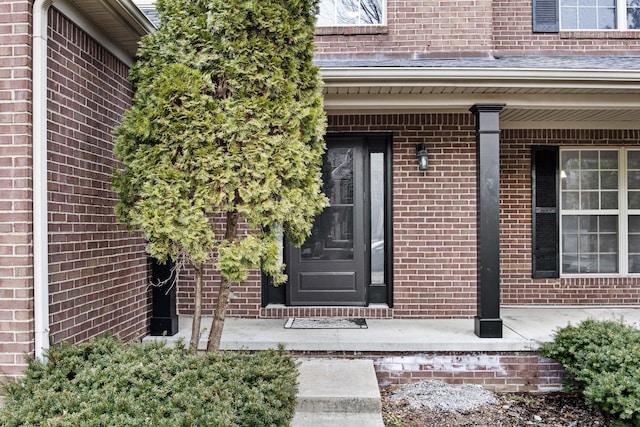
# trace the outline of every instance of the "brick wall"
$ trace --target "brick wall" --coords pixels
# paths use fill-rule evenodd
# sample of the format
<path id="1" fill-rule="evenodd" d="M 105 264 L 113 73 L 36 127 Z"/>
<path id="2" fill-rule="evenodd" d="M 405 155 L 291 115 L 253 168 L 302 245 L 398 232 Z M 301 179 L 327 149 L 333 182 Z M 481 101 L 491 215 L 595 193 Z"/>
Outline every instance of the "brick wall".
<path id="1" fill-rule="evenodd" d="M 532 0 L 495 0 L 494 5 L 494 13 L 493 17 L 494 27 L 493 31 L 496 54 L 554 54 L 577 55 L 586 53 L 604 55 L 612 54 L 635 55 L 640 54 L 640 31 L 562 31 L 558 33 L 532 33 Z"/>
<path id="2" fill-rule="evenodd" d="M 499 55 L 510 54 L 557 54 L 571 55 L 587 53 L 604 55 L 620 53 L 640 55 L 640 31 L 563 31 L 559 33 L 532 33 L 532 0 L 497 0 L 441 1 L 435 2 L 400 0 L 387 0 L 387 25 L 370 27 L 321 27 L 316 30 L 316 53 L 321 57 L 340 55 L 353 56 L 379 54 L 408 57 L 476 56 L 492 53 Z"/>
<path id="3" fill-rule="evenodd" d="M 26 366 L 25 355 L 33 352 L 33 293 L 31 205 L 32 196 L 31 187 L 31 51 L 30 25 L 31 17 L 29 1 L 21 0 L 0 2 L 0 381 L 15 378 Z"/>
<path id="4" fill-rule="evenodd" d="M 389 132 L 393 133 L 394 308 L 296 307 L 272 306 L 260 309 L 260 278 L 256 271 L 246 283 L 233 286 L 234 297 L 228 315 L 236 317 L 339 316 L 359 316 L 379 318 L 467 318 L 476 315 L 476 237 L 475 118 L 470 114 L 390 114 L 329 116 L 329 132 Z M 640 299 L 640 280 L 636 278 L 587 278 L 531 279 L 531 145 L 549 144 L 560 145 L 605 145 L 636 144 L 640 137 L 640 131 L 568 130 L 503 130 L 501 137 L 501 284 L 503 304 L 544 305 L 572 304 L 583 305 L 598 305 L 637 304 Z M 430 166 L 426 173 L 417 171 L 414 145 L 426 142 L 430 157 Z M 210 273 L 206 292 L 211 303 L 206 306 L 209 314 L 215 297 L 215 277 Z M 186 298 L 190 288 L 185 282 L 181 295 L 180 311 L 184 314 L 193 310 Z"/>
<path id="5" fill-rule="evenodd" d="M 638 304 L 640 300 L 640 278 L 585 278 L 531 279 L 531 145 L 583 145 L 612 146 L 637 145 L 640 138 L 640 130 L 503 130 L 501 136 L 501 272 L 502 304 L 548 304 L 587 305 L 591 304 L 616 305 Z"/>
<path id="6" fill-rule="evenodd" d="M 329 116 L 329 131 L 352 132 L 393 131 L 393 191 L 394 317 L 467 317 L 475 315 L 476 287 L 476 252 L 475 121 L 471 114 L 419 114 L 400 115 Z M 430 157 L 429 170 L 425 173 L 418 170 L 415 156 L 417 143 L 426 143 Z"/>
<path id="7" fill-rule="evenodd" d="M 48 176 L 49 206 L 49 267 L 51 336 L 55 342 L 64 341 L 75 343 L 108 331 L 119 334 L 125 341 L 146 335 L 148 320 L 147 263 L 143 240 L 118 223 L 113 212 L 117 197 L 110 187 L 110 176 L 117 163 L 113 156 L 112 132 L 131 100 L 132 90 L 126 79 L 128 68 L 52 7 L 49 12 L 49 123 L 48 128 L 49 150 Z"/>
<path id="8" fill-rule="evenodd" d="M 428 55 L 435 52 L 439 55 L 454 51 L 463 51 L 470 55 L 476 55 L 480 52 L 488 52 L 492 49 L 491 44 L 492 40 L 491 35 L 492 29 L 491 12 L 492 2 L 488 0 L 445 1 L 433 2 L 421 2 L 406 0 L 387 0 L 387 25 L 371 27 L 321 27 L 317 29 L 316 50 L 317 55 L 366 53 L 389 54 L 399 55 L 413 53 Z"/>

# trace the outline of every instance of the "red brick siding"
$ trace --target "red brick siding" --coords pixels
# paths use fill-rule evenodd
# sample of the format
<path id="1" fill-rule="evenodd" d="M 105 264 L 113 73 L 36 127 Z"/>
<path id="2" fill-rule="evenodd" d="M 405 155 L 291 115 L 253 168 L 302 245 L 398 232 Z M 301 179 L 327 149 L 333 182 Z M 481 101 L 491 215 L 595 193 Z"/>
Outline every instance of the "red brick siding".
<path id="1" fill-rule="evenodd" d="M 147 263 L 143 240 L 118 223 L 113 212 L 117 197 L 110 187 L 111 170 L 118 165 L 113 155 L 112 132 L 131 100 L 132 90 L 127 80 L 128 67 L 122 63 L 52 7 L 49 13 L 49 122 L 48 126 L 49 150 L 48 176 L 49 206 L 49 266 L 51 335 L 54 342 L 65 341 L 75 343 L 108 331 L 120 335 L 125 341 L 146 335 L 148 320 Z"/>
<path id="2" fill-rule="evenodd" d="M 32 246 L 31 135 L 31 44 L 30 29 L 31 15 L 29 2 L 20 0 L 0 2 L 0 382 L 17 377 L 26 365 L 25 355 L 31 354 L 34 350 Z"/>
<path id="3" fill-rule="evenodd" d="M 392 114 L 388 115 L 349 115 L 328 117 L 329 132 L 391 132 L 393 137 L 394 283 L 394 308 L 296 307 L 272 306 L 260 309 L 260 277 L 256 272 L 247 283 L 233 286 L 234 297 L 229 310 L 229 316 L 240 317 L 334 316 L 358 316 L 382 318 L 467 318 L 476 315 L 476 197 L 475 120 L 472 114 Z M 501 136 L 501 282 L 502 304 L 545 305 L 569 304 L 592 305 L 636 304 L 640 301 L 640 278 L 598 278 L 531 279 L 531 173 L 530 152 L 532 144 L 575 145 L 615 145 L 636 144 L 640 137 L 640 131 L 570 130 L 503 130 Z M 416 143 L 426 143 L 430 157 L 429 170 L 425 173 L 418 171 L 415 156 Z M 212 272 L 208 276 L 207 309 L 210 314 L 215 296 Z M 185 290 L 181 292 L 180 311 L 184 314 L 193 310 Z"/>
<path id="4" fill-rule="evenodd" d="M 474 55 L 480 51 L 489 52 L 492 48 L 492 27 L 491 12 L 492 2 L 488 0 L 445 1 L 435 2 L 425 2 L 405 0 L 387 0 L 387 25 L 383 27 L 346 29 L 342 27 L 330 28 L 322 28 L 317 29 L 316 52 L 320 55 L 354 53 L 383 53 L 400 54 L 415 53 L 428 55 L 433 52 L 463 51 Z"/>
<path id="5" fill-rule="evenodd" d="M 261 275 L 259 271 L 254 270 L 249 273 L 247 281 L 243 283 L 233 283 L 231 288 L 233 293 L 232 302 L 228 311 L 229 316 L 248 318 L 257 318 L 260 309 L 261 299 Z M 193 269 L 188 266 L 180 273 L 177 294 L 179 314 L 192 313 L 194 309 L 195 285 L 195 275 Z M 216 303 L 220 276 L 212 262 L 205 267 L 204 276 L 203 301 L 203 315 L 212 315 Z M 221 239 L 224 233 L 225 220 L 223 215 L 214 216 L 213 222 Z M 249 232 L 242 219 L 238 229 L 239 236 Z M 215 252 L 211 258 L 215 259 Z"/>
<path id="6" fill-rule="evenodd" d="M 501 287 L 503 304 L 533 304 L 552 305 L 556 304 L 597 305 L 627 305 L 640 303 L 640 278 L 589 278 L 531 279 L 531 145 L 581 145 L 614 146 L 637 145 L 640 138 L 640 130 L 502 130 L 501 137 Z"/>
<path id="7" fill-rule="evenodd" d="M 558 33 L 532 33 L 532 0 L 497 0 L 493 2 L 493 22 L 494 48 L 497 54 L 553 54 L 580 55 L 585 53 L 602 55 L 613 54 L 636 55 L 640 53 L 640 31 L 562 31 Z"/>
<path id="8" fill-rule="evenodd" d="M 621 53 L 627 55 L 640 53 L 640 31 L 563 31 L 559 33 L 532 33 L 532 0 L 509 0 L 443 1 L 437 2 L 398 0 L 387 0 L 388 21 L 386 26 L 317 28 L 316 51 L 319 56 L 381 54 L 410 57 L 449 56 L 471 56 L 481 54 L 553 54 L 576 55 L 587 53 L 603 55 Z"/>
<path id="9" fill-rule="evenodd" d="M 425 317 L 429 318 L 468 317 L 475 315 L 476 287 L 476 249 L 475 126 L 472 114 L 422 114 L 394 115 L 330 116 L 329 131 L 358 132 L 393 131 L 393 233 L 394 317 Z M 426 143 L 431 160 L 427 173 L 418 171 L 415 153 L 417 143 Z"/>

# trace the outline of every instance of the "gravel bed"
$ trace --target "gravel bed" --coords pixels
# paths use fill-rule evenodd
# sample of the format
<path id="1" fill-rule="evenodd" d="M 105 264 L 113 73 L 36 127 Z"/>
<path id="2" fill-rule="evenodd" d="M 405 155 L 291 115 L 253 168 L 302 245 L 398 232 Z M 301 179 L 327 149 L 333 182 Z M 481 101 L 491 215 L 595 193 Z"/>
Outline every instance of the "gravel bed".
<path id="1" fill-rule="evenodd" d="M 499 403 L 493 393 L 483 389 L 481 386 L 469 384 L 457 385 L 450 385 L 442 381 L 423 381 L 415 383 L 401 386 L 389 395 L 389 399 L 392 401 L 402 400 L 411 408 L 415 409 L 426 408 L 433 410 L 441 410 L 449 412 L 467 413 L 482 406 Z"/>

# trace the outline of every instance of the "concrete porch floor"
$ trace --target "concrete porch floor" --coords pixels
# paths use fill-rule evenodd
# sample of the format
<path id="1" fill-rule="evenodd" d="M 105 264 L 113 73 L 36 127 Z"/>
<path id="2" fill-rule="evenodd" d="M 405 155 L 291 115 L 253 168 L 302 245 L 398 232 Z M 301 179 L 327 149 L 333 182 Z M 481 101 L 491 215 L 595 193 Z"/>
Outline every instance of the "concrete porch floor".
<path id="1" fill-rule="evenodd" d="M 601 319 L 622 319 L 628 324 L 640 328 L 640 306 L 619 307 L 502 307 L 503 339 L 478 338 L 474 333 L 474 319 L 367 319 L 368 329 L 284 329 L 285 319 L 247 319 L 227 318 L 220 348 L 230 350 L 262 350 L 277 347 L 280 343 L 289 351 L 398 352 L 484 352 L 529 351 L 537 349 L 539 343 L 551 340 L 555 330 L 570 323 L 574 325 L 588 318 Z M 182 338 L 188 344 L 191 326 L 191 317 L 179 316 L 179 333 L 170 337 L 145 337 L 144 341 L 161 339 L 170 344 Z M 206 346 L 205 340 L 211 322 L 211 318 L 204 318 L 200 344 L 203 350 Z"/>

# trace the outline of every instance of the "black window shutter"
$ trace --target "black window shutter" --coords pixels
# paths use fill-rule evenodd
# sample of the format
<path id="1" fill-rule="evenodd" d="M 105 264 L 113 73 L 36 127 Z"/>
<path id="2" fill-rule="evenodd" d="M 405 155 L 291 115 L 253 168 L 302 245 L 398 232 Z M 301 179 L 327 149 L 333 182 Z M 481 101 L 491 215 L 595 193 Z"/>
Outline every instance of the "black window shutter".
<path id="1" fill-rule="evenodd" d="M 532 265 L 534 278 L 559 278 L 559 236 L 558 173 L 559 154 L 558 147 L 540 146 L 533 146 L 532 151 L 532 199 L 533 211 L 532 238 L 533 254 Z"/>
<path id="2" fill-rule="evenodd" d="M 558 0 L 533 0 L 533 32 L 542 32 L 555 33 L 559 32 L 559 11 Z"/>

